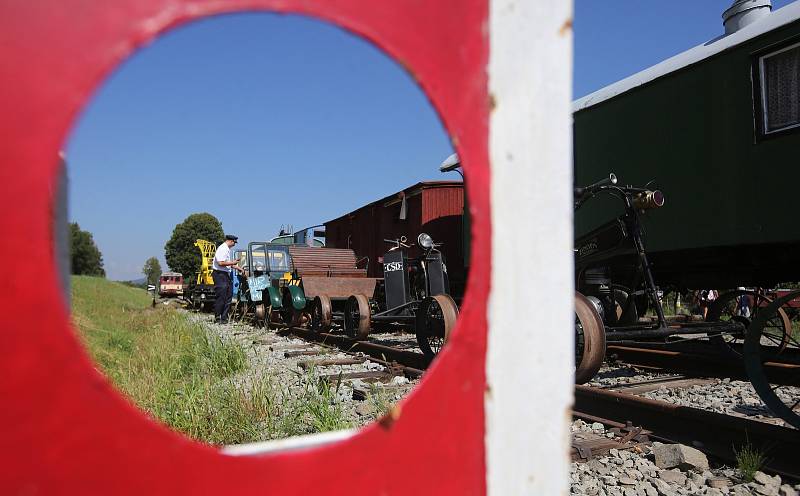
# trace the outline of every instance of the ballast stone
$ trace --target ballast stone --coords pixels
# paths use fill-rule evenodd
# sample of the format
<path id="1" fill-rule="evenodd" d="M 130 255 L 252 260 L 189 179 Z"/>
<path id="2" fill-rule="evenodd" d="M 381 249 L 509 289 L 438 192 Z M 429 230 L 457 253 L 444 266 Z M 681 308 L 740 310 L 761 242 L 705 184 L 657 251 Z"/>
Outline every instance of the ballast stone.
<path id="1" fill-rule="evenodd" d="M 686 476 L 678 470 L 664 470 L 658 473 L 660 479 L 668 483 L 672 484 L 676 484 L 682 486 L 686 483 Z"/>
<path id="2" fill-rule="evenodd" d="M 712 477 L 707 480 L 707 484 L 709 487 L 718 489 L 724 487 L 730 487 L 730 480 L 726 478 L 722 477 Z"/>
<path id="3" fill-rule="evenodd" d="M 768 486 L 776 486 L 776 487 L 781 485 L 781 479 L 779 475 L 774 476 L 770 476 L 758 470 L 754 475 L 754 480 L 759 483 Z"/>
<path id="4" fill-rule="evenodd" d="M 787 484 L 785 484 L 779 487 L 779 496 L 797 496 L 798 492 L 791 486 Z"/>
<path id="5" fill-rule="evenodd" d="M 681 444 L 661 444 L 663 445 L 653 447 L 653 453 L 655 457 L 655 463 L 659 468 L 668 469 L 677 467 L 683 470 L 693 469 L 701 471 L 708 470 L 709 466 L 707 458 L 701 451 Z"/>

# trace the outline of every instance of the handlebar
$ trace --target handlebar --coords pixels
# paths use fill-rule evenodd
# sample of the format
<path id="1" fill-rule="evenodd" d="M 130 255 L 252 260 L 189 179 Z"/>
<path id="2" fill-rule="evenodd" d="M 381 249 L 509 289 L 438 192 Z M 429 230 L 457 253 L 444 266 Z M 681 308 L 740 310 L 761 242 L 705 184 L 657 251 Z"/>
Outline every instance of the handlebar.
<path id="1" fill-rule="evenodd" d="M 412 246 L 405 243 L 407 239 L 405 236 L 401 236 L 401 238 L 392 240 L 390 239 L 384 239 L 384 242 L 395 245 L 396 248 L 402 247 L 406 248 L 410 248 Z"/>
<path id="2" fill-rule="evenodd" d="M 591 194 L 595 192 L 599 189 L 604 186 L 617 184 L 617 178 L 614 173 L 610 173 L 608 177 L 594 183 L 588 186 L 584 187 L 578 187 L 574 188 L 574 197 L 578 199 L 586 195 Z"/>
<path id="3" fill-rule="evenodd" d="M 662 207 L 665 201 L 664 193 L 659 190 L 652 190 L 648 189 L 649 183 L 643 188 L 639 188 L 631 186 L 616 186 L 617 182 L 617 178 L 615 174 L 611 173 L 608 177 L 583 188 L 579 187 L 574 188 L 575 209 L 579 208 L 585 201 L 599 191 L 604 191 L 615 192 L 628 204 L 637 210 L 642 211 Z"/>

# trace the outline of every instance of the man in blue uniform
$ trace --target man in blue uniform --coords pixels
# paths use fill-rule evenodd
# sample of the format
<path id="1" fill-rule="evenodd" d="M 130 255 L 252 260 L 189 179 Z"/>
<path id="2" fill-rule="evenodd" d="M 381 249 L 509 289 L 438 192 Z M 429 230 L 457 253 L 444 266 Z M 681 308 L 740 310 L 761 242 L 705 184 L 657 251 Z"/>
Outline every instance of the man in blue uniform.
<path id="1" fill-rule="evenodd" d="M 225 236 L 225 240 L 217 249 L 213 261 L 213 267 L 212 276 L 214 281 L 215 297 L 215 321 L 224 324 L 228 322 L 228 315 L 232 298 L 232 279 L 231 268 L 235 269 L 241 272 L 242 270 L 238 265 L 238 261 L 231 261 L 231 248 L 238 242 L 238 237 L 229 234 Z"/>

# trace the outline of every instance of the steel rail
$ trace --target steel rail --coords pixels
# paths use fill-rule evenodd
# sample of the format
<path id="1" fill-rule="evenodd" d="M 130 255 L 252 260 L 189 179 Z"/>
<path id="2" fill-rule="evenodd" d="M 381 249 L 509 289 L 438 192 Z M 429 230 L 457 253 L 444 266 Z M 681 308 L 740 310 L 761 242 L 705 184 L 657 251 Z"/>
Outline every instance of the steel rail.
<path id="1" fill-rule="evenodd" d="M 358 340 L 338 334 L 317 332 L 300 327 L 290 327 L 285 330 L 305 340 L 330 346 L 334 346 L 348 353 L 360 352 L 370 356 L 371 360 L 382 364 L 388 367 L 396 364 L 400 365 L 404 374 L 410 378 L 420 377 L 431 361 L 421 353 L 413 352 L 371 342 Z"/>
<path id="2" fill-rule="evenodd" d="M 701 354 L 721 359 L 734 358 L 742 358 L 744 349 L 742 344 L 722 344 L 710 341 L 704 336 L 695 338 L 681 338 L 665 341 L 640 341 L 630 340 L 609 342 L 609 346 L 621 346 L 653 350 L 677 351 L 689 353 Z M 772 361 L 800 365 L 800 349 L 791 347 L 779 352 L 774 346 L 763 351 Z"/>
<path id="3" fill-rule="evenodd" d="M 765 469 L 791 479 L 800 480 L 800 467 L 796 462 L 796 455 L 800 450 L 800 431 L 765 422 L 652 400 L 626 393 L 585 386 L 575 386 L 574 417 L 619 428 L 632 425 L 643 428 L 651 440 L 667 443 L 678 443 L 694 447 L 713 457 L 732 464 L 736 464 L 736 451 L 748 444 L 766 455 Z M 648 344 L 646 348 L 610 345 L 609 353 L 633 362 L 647 363 L 651 366 L 673 369 L 685 369 L 694 373 L 703 372 L 724 370 L 726 376 L 737 375 L 746 379 L 744 370 L 732 365 L 731 356 L 722 354 L 715 361 L 710 354 L 698 353 L 692 354 L 679 347 L 679 351 L 668 344 Z M 290 327 L 282 330 L 305 340 L 340 349 L 347 353 L 362 352 L 388 367 L 394 366 L 410 377 L 420 377 L 430 362 L 424 355 L 376 343 L 361 341 L 340 334 L 322 333 L 299 327 Z M 794 371 L 796 364 L 779 364 Z"/>
<path id="4" fill-rule="evenodd" d="M 732 464 L 736 464 L 736 452 L 748 444 L 766 455 L 765 469 L 795 480 L 800 480 L 800 467 L 796 462 L 796 455 L 800 450 L 800 431 L 760 421 L 647 399 L 628 393 L 611 391 L 585 386 L 575 386 L 575 400 L 573 416 L 591 422 L 601 422 L 608 426 L 621 428 L 627 425 L 633 425 L 644 429 L 651 440 L 667 443 L 678 443 L 695 447 L 710 456 Z M 335 346 L 349 353 L 360 352 L 367 354 L 386 365 L 400 364 L 405 374 L 411 377 L 420 377 L 430 362 L 424 355 L 375 343 L 360 341 L 339 334 L 321 333 L 298 327 L 292 327 L 285 330 L 301 338 L 328 346 Z M 673 351 L 664 355 L 664 350 L 643 349 L 645 353 L 674 360 Z M 686 352 L 677 352 L 681 357 L 678 361 L 687 360 Z M 708 360 L 708 355 L 702 355 L 702 360 Z"/>
<path id="5" fill-rule="evenodd" d="M 630 365 L 667 370 L 686 375 L 708 377 L 727 378 L 750 381 L 742 357 L 733 354 L 692 352 L 680 350 L 667 345 L 635 346 L 621 346 L 614 344 L 607 345 L 606 356 Z M 796 357 L 788 357 L 787 361 L 771 361 L 763 364 L 764 369 L 773 383 L 800 387 L 800 364 L 796 363 Z"/>
<path id="6" fill-rule="evenodd" d="M 629 423 L 647 429 L 650 439 L 668 443 L 679 443 L 699 449 L 707 454 L 732 464 L 736 464 L 736 451 L 748 444 L 766 454 L 765 469 L 796 480 L 800 478 L 800 466 L 797 462 L 797 454 L 800 450 L 800 430 L 792 429 L 750 419 L 652 400 L 624 393 L 609 391 L 586 386 L 576 386 L 573 416 L 587 420 L 607 419 L 617 425 Z"/>

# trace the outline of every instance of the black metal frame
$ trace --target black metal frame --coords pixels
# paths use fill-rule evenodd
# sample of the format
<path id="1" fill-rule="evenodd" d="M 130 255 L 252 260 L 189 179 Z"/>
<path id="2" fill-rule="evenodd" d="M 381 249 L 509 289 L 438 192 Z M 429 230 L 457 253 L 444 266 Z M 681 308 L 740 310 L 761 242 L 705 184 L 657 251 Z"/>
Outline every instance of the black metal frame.
<path id="1" fill-rule="evenodd" d="M 649 193 L 649 189 L 615 185 L 616 177 L 612 174 L 609 180 L 601 181 L 585 188 L 576 188 L 575 193 L 575 211 L 579 209 L 586 201 L 601 193 L 607 193 L 619 199 L 624 205 L 624 213 L 576 241 L 576 247 L 589 241 L 593 234 L 611 227 L 621 227 L 621 239 L 606 240 L 608 246 L 595 246 L 596 250 L 584 255 L 576 254 L 575 266 L 576 270 L 576 285 L 581 291 L 581 280 L 589 268 L 601 264 L 608 266 L 625 263 L 618 260 L 635 255 L 636 261 L 633 267 L 634 275 L 629 287 L 632 291 L 629 295 L 622 313 L 624 315 L 629 312 L 636 299 L 644 294 L 656 312 L 657 321 L 650 325 L 639 325 L 621 326 L 605 325 L 607 341 L 620 341 L 641 339 L 658 339 L 683 334 L 704 334 L 715 335 L 734 332 L 744 332 L 744 326 L 737 322 L 707 322 L 672 324 L 668 323 L 657 293 L 658 289 L 655 283 L 645 247 L 639 210 L 634 203 L 634 198 L 640 195 Z M 623 267 L 629 272 L 632 267 L 628 264 Z M 637 289 L 644 283 L 643 291 Z M 612 302 L 614 297 L 613 289 L 611 289 Z M 588 296 L 596 296 L 589 293 L 584 293 Z M 596 252 L 599 256 L 591 257 Z"/>
<path id="2" fill-rule="evenodd" d="M 372 321 L 381 322 L 415 322 L 417 311 L 422 300 L 416 297 L 414 289 L 414 281 L 408 281 L 407 288 L 392 283 L 387 275 L 386 267 L 384 265 L 384 284 L 385 300 L 389 300 L 389 291 L 404 293 L 400 299 L 404 302 L 371 315 Z M 433 296 L 431 280 L 432 275 L 429 269 L 431 263 L 439 263 L 445 267 L 444 256 L 435 244 L 429 249 L 421 248 L 425 251 L 421 256 L 413 258 L 406 257 L 406 250 L 412 247 L 399 240 L 383 240 L 396 245 L 386 253 L 400 253 L 402 266 L 398 271 L 403 271 L 404 277 L 408 275 L 408 264 L 412 264 L 424 274 L 425 288 L 424 287 L 425 297 Z M 449 287 L 446 268 L 442 268 L 440 275 L 442 280 L 436 283 L 443 289 L 435 294 L 449 294 Z"/>

